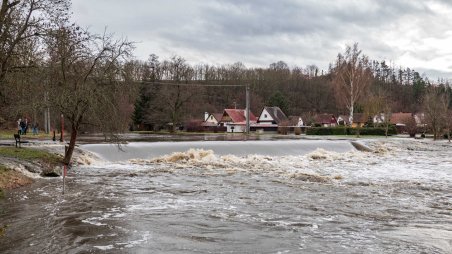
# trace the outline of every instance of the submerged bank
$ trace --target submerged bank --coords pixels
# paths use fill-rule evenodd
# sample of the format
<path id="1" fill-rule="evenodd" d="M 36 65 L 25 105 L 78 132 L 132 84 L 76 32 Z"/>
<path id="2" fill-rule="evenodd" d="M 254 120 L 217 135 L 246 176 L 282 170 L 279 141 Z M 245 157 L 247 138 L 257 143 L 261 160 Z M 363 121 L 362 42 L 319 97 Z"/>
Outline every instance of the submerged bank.
<path id="1" fill-rule="evenodd" d="M 33 183 L 35 179 L 42 177 L 56 177 L 61 174 L 62 166 L 62 161 L 64 150 L 64 146 L 59 144 L 48 144 L 30 143 L 19 148 L 17 148 L 10 146 L 4 146 L 0 147 L 0 189 L 5 190 L 10 190 Z M 77 148 L 73 160 L 78 164 L 90 163 L 84 156 L 85 152 Z"/>
<path id="2" fill-rule="evenodd" d="M 55 154 L 39 149 L 26 147 L 22 148 L 8 147 L 0 147 L 0 189 L 7 190 L 17 188 L 32 183 L 33 179 L 41 175 L 45 176 L 55 171 L 56 167 L 58 167 L 60 163 L 61 157 Z"/>

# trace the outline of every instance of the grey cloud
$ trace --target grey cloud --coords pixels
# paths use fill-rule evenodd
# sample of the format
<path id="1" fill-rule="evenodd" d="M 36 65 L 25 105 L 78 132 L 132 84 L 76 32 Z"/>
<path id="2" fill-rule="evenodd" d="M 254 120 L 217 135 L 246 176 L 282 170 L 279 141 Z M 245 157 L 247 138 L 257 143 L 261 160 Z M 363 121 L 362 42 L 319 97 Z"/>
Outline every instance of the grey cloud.
<path id="1" fill-rule="evenodd" d="M 414 69 L 422 75 L 420 76 L 425 76 L 429 78 L 430 81 L 435 82 L 439 79 L 452 79 L 452 72 L 442 71 L 425 68 L 416 68 L 418 69 Z"/>
<path id="2" fill-rule="evenodd" d="M 364 53 L 377 60 L 393 60 L 407 51 L 413 51 L 419 59 L 427 60 L 440 54 L 433 49 L 425 52 L 388 46 L 388 42 L 381 40 L 381 34 L 388 29 L 399 29 L 400 37 L 404 37 L 408 31 L 403 31 L 395 25 L 402 20 L 419 23 L 419 38 L 414 38 L 413 43 L 422 43 L 421 38 L 428 37 L 441 38 L 445 31 L 450 30 L 447 18 L 436 14 L 430 7 L 431 3 L 439 3 L 452 8 L 450 1 L 442 0 L 382 0 L 378 1 L 364 0 L 360 1 L 274 0 L 247 1 L 239 0 L 214 0 L 210 1 L 192 0 L 156 0 L 152 1 L 138 0 L 128 2 L 108 0 L 78 0 L 73 6 L 80 6 L 75 11 L 78 22 L 85 22 L 95 29 L 102 29 L 107 24 L 112 31 L 126 35 L 132 40 L 140 41 L 138 52 L 146 52 L 159 54 L 166 57 L 170 54 L 191 55 L 194 59 L 186 59 L 193 62 L 215 59 L 216 63 L 229 63 L 242 60 L 245 64 L 265 66 L 279 60 L 284 60 L 290 65 L 300 65 L 315 64 L 325 69 L 341 50 L 345 43 L 359 42 Z M 138 55 L 142 59 L 146 59 L 147 55 Z M 152 42 L 152 47 L 146 42 Z"/>

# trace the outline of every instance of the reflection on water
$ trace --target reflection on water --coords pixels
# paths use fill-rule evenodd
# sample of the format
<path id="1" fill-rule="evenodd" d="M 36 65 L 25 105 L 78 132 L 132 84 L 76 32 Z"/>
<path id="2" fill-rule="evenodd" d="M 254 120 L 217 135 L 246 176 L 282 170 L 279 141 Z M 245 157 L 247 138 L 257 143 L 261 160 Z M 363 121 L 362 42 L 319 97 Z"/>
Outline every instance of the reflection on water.
<path id="1" fill-rule="evenodd" d="M 364 153 L 352 150 L 318 149 L 302 154 L 291 154 L 286 156 L 259 154 L 260 147 L 248 155 L 216 153 L 216 151 L 196 150 L 119 162 L 104 162 L 89 166 L 74 168 L 70 173 L 66 195 L 62 198 L 60 181 L 53 179 L 40 181 L 33 186 L 10 193 L 8 199 L 0 203 L 3 211 L 0 221 L 9 225 L 6 236 L 0 239 L 1 253 L 73 253 L 88 252 L 129 253 L 452 253 L 452 194 L 451 150 L 447 144 L 404 140 L 384 141 L 369 141 L 368 145 L 379 153 Z"/>

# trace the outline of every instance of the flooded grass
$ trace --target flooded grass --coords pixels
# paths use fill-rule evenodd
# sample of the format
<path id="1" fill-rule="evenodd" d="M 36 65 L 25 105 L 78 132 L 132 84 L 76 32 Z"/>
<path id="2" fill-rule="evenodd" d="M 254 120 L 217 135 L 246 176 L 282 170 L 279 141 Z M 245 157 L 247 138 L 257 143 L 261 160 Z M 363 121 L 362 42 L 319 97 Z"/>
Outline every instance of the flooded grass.
<path id="1" fill-rule="evenodd" d="M 46 163 L 48 163 L 54 165 L 61 163 L 62 158 L 58 155 L 41 150 L 32 148 L 28 148 L 22 147 L 24 148 L 6 147 L 0 147 L 0 156 L 1 156 L 23 160 L 31 161 L 34 160 L 40 160 Z"/>

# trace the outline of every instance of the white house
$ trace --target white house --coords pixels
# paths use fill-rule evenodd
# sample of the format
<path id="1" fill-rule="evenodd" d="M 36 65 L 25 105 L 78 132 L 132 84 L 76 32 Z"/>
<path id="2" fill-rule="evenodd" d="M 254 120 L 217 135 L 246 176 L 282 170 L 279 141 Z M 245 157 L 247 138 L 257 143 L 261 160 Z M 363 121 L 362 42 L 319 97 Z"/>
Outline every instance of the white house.
<path id="1" fill-rule="evenodd" d="M 225 109 L 219 123 L 222 125 L 227 127 L 227 132 L 234 133 L 241 132 L 245 132 L 246 130 L 246 110 L 242 109 Z M 250 117 L 249 115 L 250 123 L 251 124 L 255 124 L 258 120 L 250 110 Z"/>
<path id="2" fill-rule="evenodd" d="M 211 113 L 205 112 L 204 117 L 204 121 L 203 125 L 206 126 L 219 126 L 220 124 L 221 119 L 223 114 L 221 113 Z"/>
<path id="3" fill-rule="evenodd" d="M 278 126 L 278 125 L 289 120 L 282 110 L 278 107 L 264 107 L 258 119 L 258 123 L 261 124 L 270 124 Z"/>

